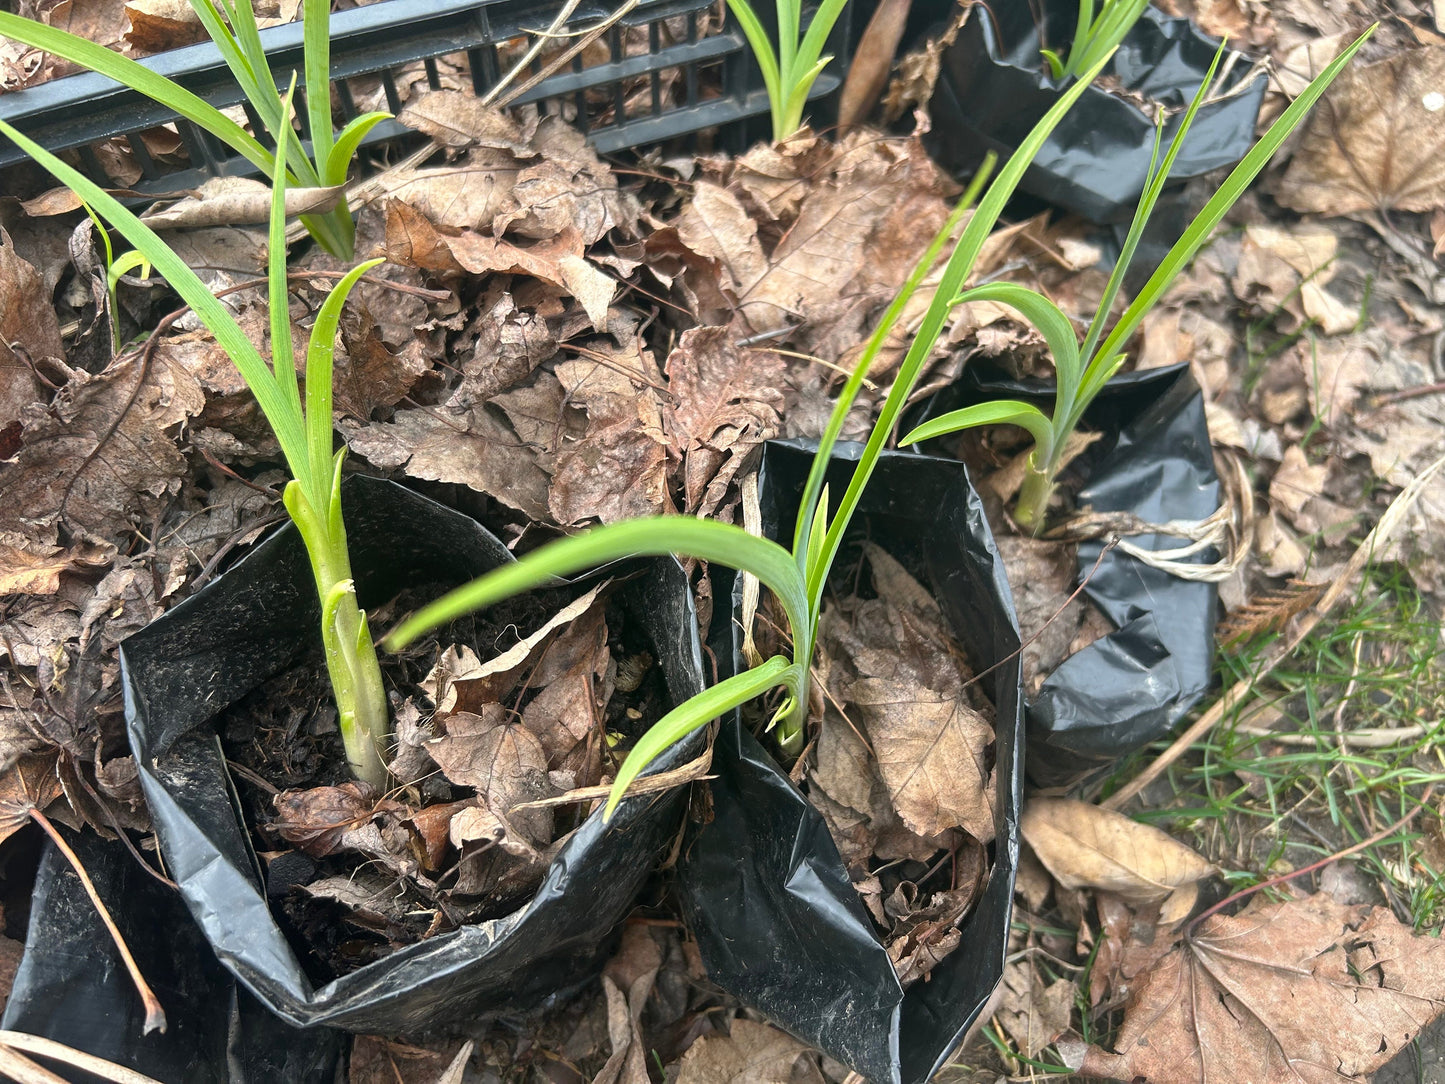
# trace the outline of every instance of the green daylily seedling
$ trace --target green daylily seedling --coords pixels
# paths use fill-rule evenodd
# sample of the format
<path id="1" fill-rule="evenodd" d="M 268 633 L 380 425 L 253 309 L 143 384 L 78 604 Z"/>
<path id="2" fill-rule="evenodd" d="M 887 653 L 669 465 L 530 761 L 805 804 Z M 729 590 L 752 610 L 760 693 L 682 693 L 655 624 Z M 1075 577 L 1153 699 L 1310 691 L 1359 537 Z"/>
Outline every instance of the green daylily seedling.
<path id="1" fill-rule="evenodd" d="M 742 27 L 762 74 L 769 98 L 774 142 L 780 142 L 794 135 L 801 127 L 809 94 L 818 77 L 833 58 L 821 54 L 827 39 L 846 6 L 847 0 L 823 0 L 810 23 L 806 35 L 801 32 L 802 0 L 775 0 L 779 39 L 776 52 L 765 28 L 748 0 L 727 0 L 728 6 Z"/>
<path id="2" fill-rule="evenodd" d="M 1148 0 L 1103 0 L 1096 19 L 1094 0 L 1079 0 L 1079 10 L 1075 33 L 1068 51 L 1067 59 L 1062 59 L 1056 51 L 1045 48 L 1041 50 L 1055 80 L 1074 77 L 1089 69 L 1114 51 L 1137 22 L 1148 6 Z"/>
<path id="3" fill-rule="evenodd" d="M 240 372 L 275 434 L 293 478 L 286 486 L 282 498 L 307 547 L 322 608 L 322 638 L 349 764 L 356 776 L 384 790 L 387 775 L 379 750 L 388 733 L 388 709 L 375 649 L 352 583 L 339 491 L 344 450 L 333 453 L 332 386 L 334 343 L 342 306 L 358 279 L 382 260 L 361 263 L 341 278 L 319 309 L 307 344 L 304 406 L 295 374 L 286 260 L 285 210 L 287 142 L 279 143 L 273 162 L 273 194 L 270 217 L 268 278 L 272 363 L 269 367 L 226 307 L 162 239 L 107 192 L 2 121 L 0 130 L 85 201 L 92 213 L 112 225 L 169 284 L 211 332 Z M 280 99 L 281 121 L 289 124 L 293 88 Z"/>
<path id="4" fill-rule="evenodd" d="M 1042 531 L 1067 442 L 1086 410 L 1124 363 L 1123 347 L 1236 201 L 1371 34 L 1372 26 L 1320 73 L 1273 124 L 1231 173 L 1177 242 L 1106 337 L 1104 326 L 1140 239 L 1224 50 L 1222 46 L 1182 122 L 1177 134 L 1161 165 L 1157 135 L 1150 175 L 1120 255 L 1081 344 L 1070 319 L 1044 295 L 1010 283 L 990 283 L 959 294 L 958 302 L 993 301 L 1012 307 L 1041 333 L 1055 362 L 1057 394 L 1051 411 L 1020 400 L 989 401 L 945 414 L 912 430 L 899 442 L 905 446 L 972 427 L 1007 423 L 1025 428 L 1035 440 L 1013 517 L 1018 524 L 1035 533 Z"/>
<path id="5" fill-rule="evenodd" d="M 992 167 L 992 160 L 980 172 L 891 303 L 835 403 L 804 488 L 791 550 L 729 524 L 678 516 L 644 518 L 600 526 L 547 545 L 452 592 L 406 619 L 382 640 L 387 649 L 398 649 L 433 628 L 553 580 L 626 557 L 678 554 L 751 573 L 779 599 L 793 636 L 792 655 L 777 655 L 723 681 L 667 713 L 635 745 L 619 770 L 603 815 L 609 817 L 631 783 L 660 753 L 723 713 L 779 686 L 786 695 L 772 717 L 780 746 L 788 756 L 801 752 L 808 709 L 810 673 L 826 581 L 866 485 L 984 244 L 1034 155 L 1098 71 L 1098 66 L 1066 92 L 1035 127 L 989 187 L 965 226 L 963 221 Z M 850 410 L 873 363 L 909 303 L 961 224 L 962 230 L 845 491 L 833 513 L 824 486 L 825 472 Z"/>
<path id="6" fill-rule="evenodd" d="M 220 11 L 213 0 L 188 0 L 276 145 L 284 145 L 290 186 L 327 189 L 345 184 L 350 164 L 363 138 L 389 113 L 372 111 L 353 118 L 338 134 L 333 129 L 330 92 L 330 0 L 305 0 L 303 12 L 304 59 L 307 114 L 312 153 L 308 159 L 267 62 L 251 0 L 220 0 Z M 248 160 L 265 176 L 274 176 L 276 156 L 232 119 L 189 90 L 141 64 L 69 32 L 6 12 L 0 12 L 0 34 L 98 72 L 176 111 Z M 300 216 L 309 233 L 331 254 L 345 260 L 353 256 L 355 225 L 343 194 L 332 211 Z"/>

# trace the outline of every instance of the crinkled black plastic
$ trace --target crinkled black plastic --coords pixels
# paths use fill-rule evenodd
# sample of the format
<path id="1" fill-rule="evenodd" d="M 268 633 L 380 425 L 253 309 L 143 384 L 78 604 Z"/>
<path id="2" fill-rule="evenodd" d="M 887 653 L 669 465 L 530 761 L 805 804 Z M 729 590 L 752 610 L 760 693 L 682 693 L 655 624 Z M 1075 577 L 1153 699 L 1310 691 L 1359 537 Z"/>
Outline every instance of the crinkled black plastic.
<path id="1" fill-rule="evenodd" d="M 689 834 L 679 865 L 679 899 L 712 981 L 787 1030 L 825 1051 L 876 1084 L 914 1084 L 932 1077 L 962 1040 L 1002 978 L 1018 849 L 1018 818 L 1021 799 L 1022 726 L 1018 636 L 1011 595 L 979 500 L 960 462 L 886 452 L 863 498 L 854 527 L 895 553 L 921 561 L 955 634 L 979 668 L 1005 660 L 983 682 L 997 709 L 995 818 L 1000 830 L 990 849 L 991 869 L 980 899 L 962 924 L 963 944 L 905 993 L 822 819 L 735 714 L 726 720 L 713 750 L 712 819 Z M 759 481 L 766 535 L 789 542 L 814 445 L 790 441 L 765 444 Z M 724 613 L 711 637 L 721 666 L 737 668 L 736 620 Z M 830 491 L 841 496 L 861 446 L 844 444 L 836 451 L 829 469 Z"/>
<path id="2" fill-rule="evenodd" d="M 1216 584 L 1185 580 L 1154 568 L 1116 548 L 1110 551 L 1083 590 L 1117 630 L 1066 659 L 1048 678 L 1026 710 L 1032 747 L 1030 771 L 1051 761 L 1077 768 L 1080 758 L 1115 759 L 1167 734 L 1211 686 L 1218 597 Z M 1149 523 L 1206 519 L 1218 509 L 1221 496 L 1201 394 L 1186 364 L 1116 376 L 1084 415 L 1083 427 L 1105 434 L 1076 464 L 1086 480 L 1076 502 L 1099 511 L 1128 511 Z M 1052 384 L 1002 380 L 971 364 L 960 381 L 925 404 L 925 417 L 996 397 L 1052 400 Z M 1129 538 L 1139 548 L 1157 551 L 1185 544 L 1176 537 L 1148 534 Z M 1077 565 L 1081 581 L 1095 567 L 1101 543 L 1080 544 Z M 1210 549 L 1191 559 L 1206 564 L 1219 556 Z"/>
<path id="3" fill-rule="evenodd" d="M 47 844 L 36 879 L 25 949 L 0 1027 L 40 1035 L 131 1068 L 168 1084 L 322 1084 L 337 1079 L 345 1060 L 345 1037 L 338 1031 L 322 1028 L 303 1030 L 289 1027 L 265 1009 L 220 966 L 177 894 L 147 874 L 118 841 L 104 841 L 91 832 L 71 833 L 63 829 L 167 1015 L 167 1031 L 141 1035 L 145 1013 L 121 958 L 77 876 L 56 848 Z M 49 1063 L 62 1077 L 88 1084 L 98 1078 Z"/>
<path id="4" fill-rule="evenodd" d="M 945 54 L 931 106 L 930 152 L 947 168 L 970 173 L 989 149 L 1007 159 L 1061 94 L 1062 86 L 1046 74 L 1041 44 L 1063 51 L 1072 38 L 1078 17 L 1075 0 L 994 0 L 977 5 Z M 1155 121 L 1137 106 L 1096 86 L 1090 86 L 1043 146 L 1020 183 L 1021 191 L 1102 224 L 1130 220 L 1146 180 L 1154 147 Z M 1174 109 L 1166 125 L 1165 148 L 1208 69 L 1220 42 L 1201 34 L 1187 19 L 1170 19 L 1150 6 L 1105 69 L 1125 87 Z M 1174 185 L 1238 161 L 1249 151 L 1267 80 L 1247 57 L 1236 54 L 1222 81 L 1222 92 L 1200 108 L 1170 176 Z"/>
<path id="5" fill-rule="evenodd" d="M 129 736 L 168 871 L 220 962 L 270 1010 L 289 1023 L 395 1035 L 434 1032 L 473 1023 L 487 1013 L 531 1008 L 590 979 L 606 957 L 610 932 L 630 908 L 639 889 L 680 826 L 683 794 L 678 790 L 625 800 L 605 830 L 598 811 L 570 836 L 531 902 L 510 915 L 429 938 L 316 988 L 270 914 L 259 868 L 240 819 L 216 734 L 206 724 L 216 713 L 265 681 L 316 641 L 318 609 L 306 554 L 289 524 L 217 580 L 125 642 L 121 648 Z M 353 568 L 363 606 L 374 607 L 407 583 L 458 583 L 512 558 L 500 542 L 469 518 L 391 483 L 356 476 L 343 488 Z M 678 563 L 668 560 L 648 563 L 646 573 L 624 585 L 617 597 L 649 630 L 671 695 L 679 702 L 702 689 L 701 659 L 690 587 Z M 653 771 L 675 767 L 701 751 L 701 735 L 656 761 Z"/>

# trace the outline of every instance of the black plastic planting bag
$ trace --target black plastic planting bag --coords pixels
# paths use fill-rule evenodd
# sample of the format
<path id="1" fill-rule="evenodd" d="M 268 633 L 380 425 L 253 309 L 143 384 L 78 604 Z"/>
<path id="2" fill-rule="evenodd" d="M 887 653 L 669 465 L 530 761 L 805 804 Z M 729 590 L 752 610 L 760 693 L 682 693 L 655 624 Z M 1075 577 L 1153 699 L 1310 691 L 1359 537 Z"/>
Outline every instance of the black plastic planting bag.
<path id="1" fill-rule="evenodd" d="M 971 172 L 989 149 L 1007 159 L 1066 88 L 1049 75 L 1040 50 L 1045 44 L 1064 56 L 1076 27 L 1078 8 L 1075 0 L 994 0 L 975 5 L 953 43 L 945 51 L 931 106 L 932 128 L 930 151 L 943 165 L 957 172 Z M 1155 142 L 1155 117 L 1094 82 L 1044 144 L 1020 183 L 1020 191 L 1102 224 L 1131 220 L 1147 176 Z M 1187 19 L 1170 19 L 1150 6 L 1122 43 L 1106 70 L 1124 91 L 1156 101 L 1172 112 L 1165 126 L 1165 148 L 1207 72 L 1220 42 L 1201 34 Z M 1237 162 L 1249 151 L 1267 80 L 1249 59 L 1238 53 L 1222 62 L 1218 88 L 1198 112 L 1170 175 L 1175 184 Z"/>
<path id="2" fill-rule="evenodd" d="M 317 987 L 310 981 L 268 908 L 262 879 L 225 770 L 219 739 L 206 721 L 294 660 L 318 639 L 318 605 L 305 551 L 289 524 L 213 583 L 126 641 L 121 648 L 129 736 L 168 871 L 219 960 L 273 1012 L 290 1023 L 396 1035 L 443 1029 L 499 1010 L 520 1011 L 586 982 L 605 959 L 612 931 L 681 824 L 681 790 L 624 800 L 606 829 L 598 810 L 571 835 L 532 900 L 512 914 L 429 938 Z M 409 583 L 457 584 L 511 558 L 501 543 L 472 520 L 392 483 L 355 477 L 342 488 L 353 566 L 362 605 L 372 608 Z M 680 566 L 669 560 L 647 563 L 645 573 L 623 585 L 617 598 L 649 632 L 671 696 L 679 702 L 702 689 L 701 659 L 690 589 Z M 657 761 L 653 771 L 677 766 L 701 750 L 701 736 Z"/>
<path id="3" fill-rule="evenodd" d="M 1030 740 L 1064 756 L 1039 758 L 1077 767 L 1080 759 L 1114 759 L 1164 735 L 1201 699 L 1211 683 L 1218 592 L 1216 584 L 1182 579 L 1115 548 L 1109 550 L 1083 590 L 1116 630 L 1068 658 L 1049 676 L 1027 708 Z M 1186 364 L 1116 376 L 1086 412 L 1080 428 L 1104 434 L 1068 471 L 1084 478 L 1075 503 L 1101 512 L 1124 511 L 1152 524 L 1206 519 L 1219 508 L 1221 496 L 1201 394 Z M 985 400 L 1014 397 L 1052 402 L 1052 384 L 1003 380 L 971 365 L 958 383 L 927 402 L 926 417 Z M 1155 552 L 1181 546 L 1184 540 L 1157 533 L 1129 537 L 1134 546 Z M 1078 547 L 1077 570 L 1081 581 L 1093 570 L 1103 544 L 1091 541 Z M 1218 558 L 1207 550 L 1191 558 L 1202 565 Z"/>
<path id="4" fill-rule="evenodd" d="M 923 979 L 904 991 L 821 817 L 734 713 L 725 722 L 713 749 L 710 820 L 689 833 L 679 864 L 679 898 L 711 980 L 779 1025 L 841 1061 L 875 1084 L 914 1084 L 930 1078 L 962 1040 L 1002 978 L 1018 849 L 1022 725 L 1018 633 L 1010 593 L 980 502 L 961 463 L 912 454 L 885 453 L 863 498 L 853 526 L 896 555 L 921 562 L 955 634 L 978 669 L 1000 663 L 982 682 L 997 711 L 995 818 L 999 833 L 989 848 L 991 871 L 974 909 L 960 924 L 963 942 Z M 768 442 L 759 477 L 764 530 L 769 537 L 790 541 L 803 484 L 813 457 L 809 442 Z M 738 666 L 736 609 L 714 625 L 719 667 Z M 828 474 L 831 492 L 842 495 L 861 446 L 844 444 L 836 451 Z"/>
<path id="5" fill-rule="evenodd" d="M 221 967 L 176 893 L 145 872 L 119 841 L 104 841 L 91 832 L 67 833 L 68 838 L 168 1017 L 166 1031 L 141 1035 L 145 1014 L 139 997 L 114 944 L 73 869 L 54 846 L 47 844 L 36 878 L 24 955 L 16 974 L 0 1027 L 43 1036 L 173 1084 L 324 1084 L 338 1078 L 348 1044 L 340 1032 L 324 1028 L 302 1030 L 289 1027 L 266 1010 Z M 72 1080 L 90 1082 L 96 1077 L 56 1065 L 53 1070 Z"/>

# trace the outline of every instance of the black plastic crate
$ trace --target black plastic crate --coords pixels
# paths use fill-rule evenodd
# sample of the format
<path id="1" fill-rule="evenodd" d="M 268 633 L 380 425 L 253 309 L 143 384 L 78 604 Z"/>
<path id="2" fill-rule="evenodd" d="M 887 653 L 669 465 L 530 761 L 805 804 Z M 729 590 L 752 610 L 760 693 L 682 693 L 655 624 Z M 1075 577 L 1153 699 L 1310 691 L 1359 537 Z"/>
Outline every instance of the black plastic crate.
<path id="1" fill-rule="evenodd" d="M 518 97 L 513 105 L 536 103 L 543 112 L 560 114 L 583 130 L 599 152 L 610 153 L 719 128 L 722 145 L 737 151 L 770 129 L 753 121 L 769 112 L 762 78 L 736 19 L 720 19 L 722 0 L 643 0 L 569 65 Z M 535 0 L 387 0 L 331 16 L 333 82 L 346 120 L 360 110 L 356 103 L 378 78 L 390 112 L 402 107 L 396 79 L 403 68 L 421 63 L 430 86 L 439 86 L 439 58 L 464 56 L 472 90 L 480 96 L 493 88 L 553 20 L 563 5 Z M 123 138 L 142 174 L 137 191 L 165 191 L 192 186 L 208 176 L 255 173 L 251 164 L 174 111 L 97 73 L 84 72 L 0 96 L 0 117 L 53 152 L 76 151 L 82 169 L 100 183 L 111 183 L 94 149 L 98 143 Z M 141 60 L 221 109 L 246 103 L 214 44 L 205 42 Z M 297 21 L 260 31 L 273 71 L 282 85 L 303 65 L 302 24 Z M 811 98 L 824 117 L 849 53 L 847 12 L 838 21 L 827 50 L 835 59 L 814 86 Z M 174 122 L 189 156 L 190 168 L 154 161 L 139 133 Z M 566 23 L 569 34 L 595 26 L 615 10 L 607 4 L 586 0 Z M 385 121 L 370 132 L 364 147 L 418 136 L 396 121 Z M 0 136 L 0 171 L 25 160 L 24 152 Z M 766 25 L 773 17 L 771 0 L 762 0 L 757 10 Z M 267 143 L 260 120 L 252 115 L 252 130 Z M 306 111 L 298 88 L 297 113 L 305 124 Z M 708 23 L 721 26 L 714 34 L 705 33 Z"/>

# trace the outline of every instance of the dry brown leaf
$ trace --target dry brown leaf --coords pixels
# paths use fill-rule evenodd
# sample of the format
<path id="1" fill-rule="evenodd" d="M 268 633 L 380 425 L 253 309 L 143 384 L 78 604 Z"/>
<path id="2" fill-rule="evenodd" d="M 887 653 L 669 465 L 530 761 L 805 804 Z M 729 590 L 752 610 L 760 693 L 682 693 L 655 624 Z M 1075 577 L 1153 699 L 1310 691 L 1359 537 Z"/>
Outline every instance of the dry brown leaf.
<path id="1" fill-rule="evenodd" d="M 267 222 L 271 211 L 272 195 L 270 185 L 253 179 L 228 176 L 208 179 L 197 187 L 193 195 L 142 215 L 142 220 L 153 230 L 242 225 Z M 325 212 L 335 207 L 341 197 L 344 185 L 316 188 L 288 187 L 285 196 L 286 215 L 291 216 Z"/>
<path id="2" fill-rule="evenodd" d="M 651 1084 L 648 1069 L 648 1045 L 643 1035 L 642 1014 L 663 964 L 663 955 L 650 926 L 630 924 L 624 927 L 622 942 L 617 953 L 607 965 L 602 978 L 607 1004 L 607 1024 L 612 1053 L 602 1068 L 593 1078 L 592 1084 Z"/>
<path id="3" fill-rule="evenodd" d="M 884 89 L 912 7 L 912 0 L 884 0 L 876 9 L 859 40 L 840 96 L 838 108 L 838 126 L 845 129 L 864 122 Z"/>
<path id="4" fill-rule="evenodd" d="M 273 801 L 277 816 L 270 826 L 278 835 L 313 857 L 324 857 L 350 845 L 345 837 L 369 822 L 379 811 L 375 792 L 369 784 L 352 781 L 338 785 L 284 791 L 274 796 Z"/>
<path id="5" fill-rule="evenodd" d="M 402 469 L 416 478 L 465 484 L 539 520 L 547 516 L 547 477 L 525 446 L 502 420 L 483 407 L 455 413 L 438 407 L 398 410 L 391 422 L 362 425 L 343 418 L 338 426 L 352 450 L 383 469 Z"/>
<path id="6" fill-rule="evenodd" d="M 584 435 L 559 449 L 548 498 L 550 510 L 558 523 L 573 524 L 596 518 L 604 523 L 674 510 L 667 484 L 667 439 L 663 432 L 660 390 L 663 384 L 656 362 L 635 337 L 619 348 L 599 341 L 580 358 L 556 364 L 555 373 L 572 403 L 586 410 L 589 425 Z"/>
<path id="7" fill-rule="evenodd" d="M 1400 1053 L 1445 1006 L 1445 941 L 1415 934 L 1386 908 L 1348 907 L 1323 894 L 1281 903 L 1264 903 L 1259 896 L 1238 916 L 1213 915 L 1138 981 L 1113 1052 L 1089 1047 L 1080 1067 L 1084 1074 L 1120 1079 L 1187 1080 L 1215 1084 L 1296 1084 L 1300 1081 L 1362 1080 Z"/>
<path id="8" fill-rule="evenodd" d="M 1069 1026 L 1073 1009 L 1076 989 L 1072 980 L 1060 978 L 1047 985 L 1029 957 L 1019 958 L 1010 957 L 1003 974 L 1003 999 L 998 1011 L 998 1020 L 1026 1056 L 1033 1057 L 1056 1040 Z"/>
<path id="9" fill-rule="evenodd" d="M 948 646 L 948 633 L 937 605 L 893 558 L 871 544 L 865 547 L 879 597 L 859 603 L 846 617 L 835 613 L 828 622 L 829 653 L 846 662 L 856 676 L 839 690 L 853 720 L 865 729 L 881 775 L 902 823 L 919 836 L 935 837 L 959 826 L 984 843 L 994 838 L 992 745 L 994 737 L 991 723 L 969 701 L 962 674 Z"/>
<path id="10" fill-rule="evenodd" d="M 0 229 L 0 460 L 14 455 L 22 411 L 38 399 L 43 389 L 33 366 L 64 359 L 64 351 L 54 306 L 47 293 L 43 279 L 35 267 L 19 256 L 8 233 Z"/>
<path id="11" fill-rule="evenodd" d="M 694 252 L 717 261 L 727 276 L 722 285 L 737 298 L 766 272 L 767 260 L 757 235 L 757 226 L 738 197 L 722 186 L 701 179 L 695 184 L 692 199 L 674 224 L 679 240 Z"/>
<path id="12" fill-rule="evenodd" d="M 476 336 L 469 358 L 461 359 L 462 378 L 446 404 L 452 408 L 462 408 L 485 402 L 524 379 L 540 364 L 553 356 L 558 348 L 558 343 L 546 320 L 535 312 L 519 309 L 512 294 L 506 290 L 487 297 L 480 306 L 480 319 L 475 322 Z"/>
<path id="13" fill-rule="evenodd" d="M 10 507 L 21 509 L 30 525 L 62 523 L 75 533 L 101 542 L 129 535 L 132 516 L 153 519 L 178 488 L 187 463 L 167 430 L 201 411 L 204 401 L 199 384 L 185 370 L 158 355 L 149 359 L 135 358 L 114 365 L 98 376 L 76 371 L 48 409 L 36 405 L 25 412 L 20 453 L 0 470 Z"/>
<path id="14" fill-rule="evenodd" d="M 724 327 L 690 329 L 681 335 L 666 364 L 670 399 L 664 413 L 665 428 L 682 462 L 686 513 L 710 516 L 724 500 L 727 487 L 754 449 L 777 433 L 785 369 L 777 355 L 761 351 L 739 350 Z"/>
<path id="15" fill-rule="evenodd" d="M 1355 327 L 1359 315 L 1357 309 L 1346 304 L 1324 289 L 1333 277 L 1338 240 L 1334 232 L 1322 226 L 1299 225 L 1283 228 L 1270 225 L 1254 224 L 1246 227 L 1239 260 L 1232 281 L 1236 296 L 1266 312 L 1282 308 L 1294 315 L 1297 321 L 1312 320 L 1328 335 L 1341 334 Z"/>
<path id="16" fill-rule="evenodd" d="M 427 751 L 451 783 L 472 788 L 491 812 L 516 829 L 531 845 L 544 846 L 552 841 L 552 811 L 548 808 L 532 808 L 513 813 L 515 807 L 547 797 L 553 792 L 548 782 L 546 753 L 538 740 L 507 708 L 497 704 L 484 705 L 481 713 L 457 712 L 439 720 L 446 732 L 427 743 Z"/>
<path id="17" fill-rule="evenodd" d="M 816 1066 L 800 1081 L 796 1073 L 798 1061 L 812 1056 L 807 1046 L 786 1033 L 766 1025 L 737 1017 L 731 1024 L 731 1034 L 706 1036 L 694 1043 L 683 1056 L 679 1065 L 677 1084 L 800 1084 L 820 1079 Z"/>
<path id="18" fill-rule="evenodd" d="M 483 103 L 476 94 L 453 90 L 438 90 L 425 93 L 409 101 L 398 116 L 399 122 L 428 136 L 436 143 L 452 149 L 485 146 L 523 157 L 533 154 L 530 143 L 536 131 L 536 115 L 525 125 L 509 114 Z"/>
<path id="19" fill-rule="evenodd" d="M 335 354 L 333 379 L 335 410 L 362 421 L 367 421 L 375 410 L 396 405 L 405 397 L 430 367 L 416 339 L 400 352 L 393 352 L 383 339 L 380 328 L 368 307 L 354 299 L 343 311 L 340 322 L 341 349 Z"/>
<path id="20" fill-rule="evenodd" d="M 57 769 L 58 761 L 56 753 L 52 752 L 34 756 L 23 756 L 0 772 L 0 842 L 8 838 L 31 820 L 31 810 L 43 812 L 62 796 L 63 789 Z"/>
<path id="21" fill-rule="evenodd" d="M 1214 867 L 1201 855 L 1160 830 L 1098 806 L 1070 799 L 1036 798 L 1026 802 L 1020 824 L 1021 833 L 1056 880 L 1065 887 L 1101 889 L 1138 903 L 1161 901 L 1180 885 L 1196 882 L 1213 873 Z"/>
<path id="22" fill-rule="evenodd" d="M 1318 530 L 1320 525 L 1309 510 L 1311 504 L 1322 496 L 1329 473 L 1328 464 L 1312 464 L 1301 447 L 1296 444 L 1286 448 L 1283 459 L 1269 486 L 1269 497 L 1272 504 L 1286 515 L 1297 528 L 1307 532 Z"/>
<path id="23" fill-rule="evenodd" d="M 1445 68 L 1445 45 L 1409 50 L 1368 66 L 1353 65 L 1344 71 L 1315 110 L 1292 162 L 1277 187 L 1279 201 L 1297 211 L 1339 215 L 1373 211 L 1427 212 L 1445 205 Z"/>
<path id="24" fill-rule="evenodd" d="M 130 25 L 124 36 L 133 55 L 150 55 L 207 40 L 208 35 L 195 10 L 186 0 L 127 0 L 124 10 Z"/>

